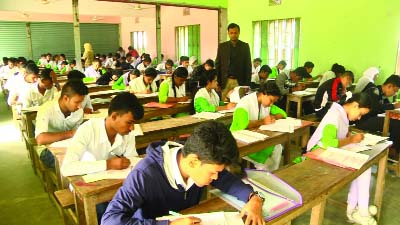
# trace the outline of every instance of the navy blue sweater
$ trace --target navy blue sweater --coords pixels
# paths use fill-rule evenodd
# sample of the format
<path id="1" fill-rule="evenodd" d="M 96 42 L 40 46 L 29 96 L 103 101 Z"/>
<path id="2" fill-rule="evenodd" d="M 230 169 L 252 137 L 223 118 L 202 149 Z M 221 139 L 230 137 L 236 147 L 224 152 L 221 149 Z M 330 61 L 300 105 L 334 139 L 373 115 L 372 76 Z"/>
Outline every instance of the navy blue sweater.
<path id="1" fill-rule="evenodd" d="M 166 142 L 157 142 L 149 145 L 147 149 L 147 156 L 137 164 L 133 171 L 129 175 L 110 203 L 105 213 L 102 218 L 102 225 L 113 225 L 117 224 L 142 225 L 166 225 L 170 221 L 155 221 L 156 217 L 167 215 L 170 210 L 175 211 L 180 211 L 195 205 L 199 203 L 202 192 L 205 187 L 199 187 L 194 184 L 186 191 L 178 184 L 179 189 L 174 189 L 169 182 L 163 167 L 164 163 L 162 147 Z M 217 180 L 213 181 L 211 185 L 246 202 L 252 190 L 251 186 L 245 184 L 237 177 L 224 170 L 219 175 Z"/>

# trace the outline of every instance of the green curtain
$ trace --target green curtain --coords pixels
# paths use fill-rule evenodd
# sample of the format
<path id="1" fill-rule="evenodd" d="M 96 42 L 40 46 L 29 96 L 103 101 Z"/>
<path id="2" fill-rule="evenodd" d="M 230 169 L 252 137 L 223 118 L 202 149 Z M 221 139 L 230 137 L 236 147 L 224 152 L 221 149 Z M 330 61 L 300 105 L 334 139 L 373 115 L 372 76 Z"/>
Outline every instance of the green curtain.
<path id="1" fill-rule="evenodd" d="M 200 49 L 200 25 L 191 25 L 187 26 L 183 26 L 177 27 L 175 28 L 176 38 L 176 50 L 178 59 L 182 56 L 189 56 L 187 57 L 196 56 L 199 63 L 200 61 L 201 63 L 200 54 L 201 56 Z"/>

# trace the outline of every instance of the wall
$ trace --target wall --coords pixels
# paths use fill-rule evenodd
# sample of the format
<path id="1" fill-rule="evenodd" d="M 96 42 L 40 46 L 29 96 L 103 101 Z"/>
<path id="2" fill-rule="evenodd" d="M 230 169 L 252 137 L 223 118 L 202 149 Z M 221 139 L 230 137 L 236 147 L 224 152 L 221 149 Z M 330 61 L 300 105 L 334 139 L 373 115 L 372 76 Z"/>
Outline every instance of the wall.
<path id="1" fill-rule="evenodd" d="M 139 21 L 137 24 L 135 21 L 135 17 L 122 17 L 121 20 L 121 38 L 122 46 L 125 50 L 126 49 L 131 45 L 131 38 L 130 33 L 134 31 L 145 31 L 147 35 L 147 46 L 146 50 L 152 57 L 152 58 L 156 56 L 157 52 L 156 45 L 156 23 L 155 18 L 145 18 L 139 17 Z"/>
<path id="2" fill-rule="evenodd" d="M 309 60 L 315 62 L 314 74 L 318 74 L 330 69 L 331 65 L 336 62 L 342 64 L 348 69 L 353 71 L 358 78 L 366 68 L 373 66 L 381 66 L 381 75 L 378 79 L 378 83 L 382 83 L 389 74 L 394 73 L 396 64 L 397 48 L 400 31 L 400 1 L 396 0 L 377 1 L 373 0 L 321 0 L 317 1 L 309 0 L 283 0 L 281 6 L 268 6 L 268 1 L 262 0 L 250 0 L 245 4 L 241 4 L 236 0 L 228 0 L 228 22 L 237 22 L 241 27 L 241 39 L 247 42 L 252 46 L 252 21 L 300 17 L 301 23 L 300 34 L 299 65 Z"/>

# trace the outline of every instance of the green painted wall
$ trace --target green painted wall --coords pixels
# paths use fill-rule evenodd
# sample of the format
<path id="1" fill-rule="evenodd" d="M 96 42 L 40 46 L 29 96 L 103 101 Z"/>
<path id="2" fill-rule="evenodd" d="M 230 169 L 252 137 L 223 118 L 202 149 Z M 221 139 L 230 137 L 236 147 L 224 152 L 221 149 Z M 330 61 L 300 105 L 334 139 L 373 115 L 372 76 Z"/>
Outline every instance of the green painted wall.
<path id="1" fill-rule="evenodd" d="M 400 36 L 400 0 L 394 0 L 282 0 L 281 6 L 268 6 L 268 0 L 248 0 L 244 5 L 242 1 L 234 0 L 228 0 L 228 23 L 233 22 L 238 23 L 241 28 L 240 39 L 247 42 L 252 46 L 252 21 L 300 17 L 300 31 L 299 64 L 301 65 L 308 60 L 312 61 L 316 66 L 313 73 L 315 75 L 330 69 L 331 65 L 336 62 L 345 66 L 347 70 L 352 70 L 355 74 L 357 79 L 365 69 L 371 66 L 380 66 L 382 71 L 376 83 L 381 83 L 391 74 L 395 71 L 398 43 Z"/>

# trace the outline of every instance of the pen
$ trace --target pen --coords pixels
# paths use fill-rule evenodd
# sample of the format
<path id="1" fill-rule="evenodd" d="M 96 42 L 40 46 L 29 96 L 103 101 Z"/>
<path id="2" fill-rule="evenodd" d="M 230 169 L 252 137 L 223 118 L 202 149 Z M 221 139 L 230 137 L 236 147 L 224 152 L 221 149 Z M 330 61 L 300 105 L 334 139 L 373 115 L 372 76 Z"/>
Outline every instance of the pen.
<path id="1" fill-rule="evenodd" d="M 182 216 L 182 214 L 175 212 L 170 210 L 169 213 L 170 215 L 175 216 Z"/>

